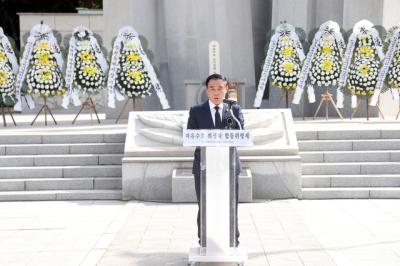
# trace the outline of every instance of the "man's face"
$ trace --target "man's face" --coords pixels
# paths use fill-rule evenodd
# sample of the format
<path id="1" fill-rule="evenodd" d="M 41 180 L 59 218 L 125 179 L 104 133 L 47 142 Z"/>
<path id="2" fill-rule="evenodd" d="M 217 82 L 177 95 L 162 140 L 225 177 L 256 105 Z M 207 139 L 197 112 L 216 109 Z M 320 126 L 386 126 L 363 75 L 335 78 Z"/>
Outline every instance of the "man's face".
<path id="1" fill-rule="evenodd" d="M 222 102 L 227 92 L 227 85 L 226 81 L 219 79 L 211 79 L 208 84 L 206 88 L 206 91 L 209 99 L 213 104 L 218 105 Z"/>

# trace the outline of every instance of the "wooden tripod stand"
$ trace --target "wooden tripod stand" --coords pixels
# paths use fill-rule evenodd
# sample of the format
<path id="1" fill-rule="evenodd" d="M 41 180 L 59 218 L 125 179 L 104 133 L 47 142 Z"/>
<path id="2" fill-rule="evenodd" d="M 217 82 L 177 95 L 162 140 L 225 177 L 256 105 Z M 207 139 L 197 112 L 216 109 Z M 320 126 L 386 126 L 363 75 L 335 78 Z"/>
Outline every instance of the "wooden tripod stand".
<path id="1" fill-rule="evenodd" d="M 357 105 L 352 114 L 350 118 L 351 119 L 352 119 L 358 110 L 360 105 L 361 99 L 358 99 Z M 369 96 L 367 96 L 366 99 L 366 104 L 367 120 L 369 120 Z M 379 101 L 378 99 L 378 104 L 376 105 L 380 115 L 382 116 L 382 119 L 385 119 L 383 114 L 379 106 Z"/>
<path id="2" fill-rule="evenodd" d="M 293 91 L 284 90 L 283 92 L 282 90 L 282 93 L 280 97 L 279 106 L 281 105 L 283 99 L 285 98 L 285 105 L 286 107 L 284 108 L 289 108 L 289 97 L 292 96 L 293 96 Z M 304 119 L 304 114 L 300 108 L 300 105 L 296 105 L 297 108 L 302 117 L 303 121 Z"/>
<path id="3" fill-rule="evenodd" d="M 16 123 L 13 116 L 11 110 L 10 112 L 10 107 L 6 107 L 2 105 L 1 108 L 3 120 L 3 123 L 4 127 L 7 127 L 7 124 L 5 116 L 5 108 L 7 108 L 7 112 L 11 117 L 14 125 L 16 126 Z"/>
<path id="4" fill-rule="evenodd" d="M 142 111 L 143 109 L 143 108 L 140 103 L 138 99 L 135 98 L 137 97 L 128 97 L 125 101 L 125 102 L 115 122 L 117 124 L 121 117 L 129 101 L 132 100 L 132 104 L 134 112 L 135 111 Z"/>
<path id="5" fill-rule="evenodd" d="M 47 127 L 47 111 L 50 114 L 55 124 L 57 125 L 57 123 L 52 113 L 50 108 L 48 107 L 47 102 L 47 98 L 48 97 L 44 96 L 44 103 L 43 105 L 32 122 L 31 125 L 32 126 L 35 122 L 38 117 L 42 111 L 44 111 L 45 117 L 45 124 Z"/>
<path id="6" fill-rule="evenodd" d="M 396 116 L 396 120 L 397 120 L 400 114 L 400 107 L 399 105 L 399 110 Z"/>
<path id="7" fill-rule="evenodd" d="M 93 119 L 92 114 L 92 110 L 95 114 L 98 122 L 98 124 L 100 124 L 100 120 L 98 116 L 98 114 L 95 107 L 95 104 L 91 96 L 88 96 L 84 103 L 82 104 L 80 109 L 79 111 L 72 122 L 72 124 L 74 124 L 76 120 L 86 105 L 90 113 L 91 119 L 92 121 Z"/>
<path id="8" fill-rule="evenodd" d="M 327 121 L 329 117 L 329 103 L 331 103 L 335 109 L 340 118 L 343 120 L 343 117 L 337 106 L 334 101 L 332 97 L 332 94 L 326 89 L 325 93 L 322 93 L 321 95 L 321 99 L 317 109 L 313 117 L 313 119 L 315 119 L 319 112 L 324 102 L 325 104 L 325 115 Z"/>

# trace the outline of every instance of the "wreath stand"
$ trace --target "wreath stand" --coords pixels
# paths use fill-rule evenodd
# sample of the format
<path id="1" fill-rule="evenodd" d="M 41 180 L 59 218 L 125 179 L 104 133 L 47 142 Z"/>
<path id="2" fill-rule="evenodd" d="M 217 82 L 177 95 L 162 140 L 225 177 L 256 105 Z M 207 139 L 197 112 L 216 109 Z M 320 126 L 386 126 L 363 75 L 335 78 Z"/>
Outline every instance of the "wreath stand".
<path id="1" fill-rule="evenodd" d="M 332 94 L 326 89 L 325 93 L 322 93 L 321 95 L 321 99 L 318 107 L 313 117 L 313 119 L 315 119 L 319 112 L 323 104 L 325 103 L 325 115 L 327 121 L 329 118 L 329 103 L 331 103 L 335 109 L 340 118 L 343 120 L 343 117 L 337 106 L 334 101 L 332 97 Z"/>
<path id="2" fill-rule="evenodd" d="M 3 123 L 4 127 L 7 127 L 7 124 L 5 116 L 6 112 L 5 114 L 5 105 L 4 107 L 2 104 L 1 109 L 3 119 Z M 7 112 L 11 117 L 14 124 L 16 127 L 16 123 L 13 116 L 11 110 L 10 112 L 10 107 L 6 107 L 7 108 Z"/>
<path id="3" fill-rule="evenodd" d="M 119 113 L 117 118 L 115 122 L 117 124 L 121 117 L 129 101 L 132 100 L 132 104 L 134 112 L 135 111 L 142 111 L 143 109 L 142 105 L 140 103 L 139 99 L 136 98 L 138 97 L 128 97 L 125 101 L 125 102 L 120 112 Z"/>
<path id="4" fill-rule="evenodd" d="M 369 120 L 369 96 L 367 96 L 366 99 L 366 104 L 367 120 Z M 361 99 L 358 99 L 357 105 L 350 118 L 351 119 L 352 119 L 358 110 L 360 105 Z M 381 115 L 382 119 L 385 119 L 383 114 L 379 106 L 379 98 L 378 100 L 378 104 L 376 106 L 378 110 L 380 115 Z"/>
<path id="5" fill-rule="evenodd" d="M 91 122 L 93 120 L 93 116 L 92 110 L 95 114 L 99 125 L 101 123 L 99 118 L 98 115 L 97 110 L 96 112 L 95 104 L 91 96 L 88 96 L 84 103 L 82 104 L 80 109 L 79 111 L 72 122 L 72 124 L 74 124 L 76 120 L 86 105 L 90 113 L 91 118 Z"/>
<path id="6" fill-rule="evenodd" d="M 52 113 L 50 108 L 48 107 L 47 102 L 47 98 L 48 97 L 44 96 L 44 103 L 43 105 L 32 122 L 31 125 L 32 126 L 35 122 L 38 117 L 42 111 L 44 111 L 45 119 L 45 124 L 47 127 L 47 111 L 50 114 L 56 126 L 57 124 L 57 123 Z"/>
<path id="7" fill-rule="evenodd" d="M 293 91 L 289 91 L 285 89 L 282 93 L 280 97 L 279 106 L 281 105 L 283 98 L 285 98 L 285 104 L 286 108 L 289 108 L 289 96 L 293 96 Z M 305 114 L 301 111 L 300 106 L 301 105 L 296 105 L 297 108 L 302 117 L 303 120 L 305 120 L 304 115 Z"/>
<path id="8" fill-rule="evenodd" d="M 400 107 L 399 105 L 399 110 L 396 116 L 396 120 L 397 120 L 400 114 Z"/>

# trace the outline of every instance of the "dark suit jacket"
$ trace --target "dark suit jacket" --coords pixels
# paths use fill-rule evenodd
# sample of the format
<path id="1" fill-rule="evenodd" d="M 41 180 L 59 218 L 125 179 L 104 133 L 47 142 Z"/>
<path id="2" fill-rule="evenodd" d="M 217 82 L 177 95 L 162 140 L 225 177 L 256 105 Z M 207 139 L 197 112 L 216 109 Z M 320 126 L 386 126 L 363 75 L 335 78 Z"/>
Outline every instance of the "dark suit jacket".
<path id="1" fill-rule="evenodd" d="M 187 129 L 214 129 L 214 125 L 210 109 L 209 100 L 201 104 L 191 107 L 188 120 Z M 200 153 L 200 148 L 197 146 L 194 155 L 194 160 L 193 164 L 192 173 L 196 176 L 200 177 L 200 162 L 201 158 Z M 233 105 L 232 110 L 236 118 L 240 121 L 242 128 L 244 128 L 244 121 L 242 112 L 239 105 Z M 224 129 L 224 124 L 225 118 L 230 116 L 230 112 L 227 111 L 228 105 L 224 103 L 222 113 L 222 124 L 221 129 Z M 237 177 L 240 173 L 241 169 L 238 152 L 236 150 L 236 172 Z M 235 121 L 232 129 L 239 129 L 239 127 Z"/>

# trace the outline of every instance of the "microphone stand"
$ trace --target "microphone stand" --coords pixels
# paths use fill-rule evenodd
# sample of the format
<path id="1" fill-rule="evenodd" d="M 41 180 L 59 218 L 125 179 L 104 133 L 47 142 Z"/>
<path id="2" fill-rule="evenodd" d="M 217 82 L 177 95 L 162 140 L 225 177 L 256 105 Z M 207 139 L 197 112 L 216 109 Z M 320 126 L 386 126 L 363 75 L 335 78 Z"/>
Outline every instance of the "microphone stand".
<path id="1" fill-rule="evenodd" d="M 238 124 L 239 128 L 239 130 L 242 130 L 242 127 L 240 122 L 236 117 L 233 112 L 232 107 L 235 103 L 236 105 L 236 101 L 228 99 L 224 99 L 223 102 L 228 104 L 228 110 L 226 111 L 229 111 L 231 115 L 230 117 L 226 118 L 226 127 L 231 130 L 234 123 L 234 121 Z"/>

